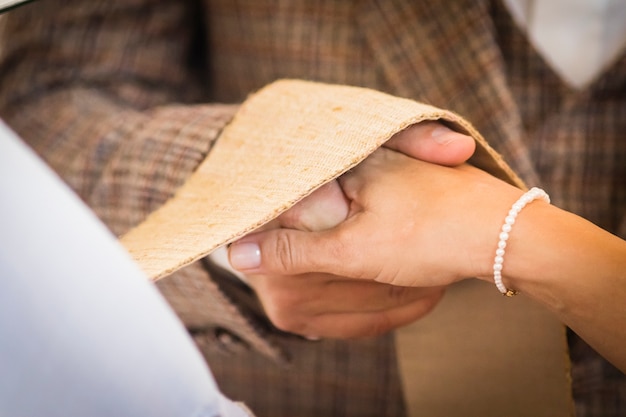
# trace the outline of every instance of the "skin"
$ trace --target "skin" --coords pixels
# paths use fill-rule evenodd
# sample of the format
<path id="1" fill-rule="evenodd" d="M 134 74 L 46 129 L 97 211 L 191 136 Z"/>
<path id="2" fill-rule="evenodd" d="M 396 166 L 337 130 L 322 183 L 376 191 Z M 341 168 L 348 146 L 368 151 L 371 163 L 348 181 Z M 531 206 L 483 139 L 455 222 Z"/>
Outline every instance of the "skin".
<path id="1" fill-rule="evenodd" d="M 473 276 L 493 283 L 492 266 L 500 228 L 508 210 L 521 195 L 521 191 L 471 166 L 445 167 L 413 159 L 388 149 L 382 148 L 339 181 L 350 204 L 347 220 L 332 228 L 317 232 L 277 229 L 245 237 L 241 241 L 260 247 L 261 263 L 247 272 L 279 275 L 283 274 L 332 273 L 367 282 L 378 282 L 401 287 L 422 288 L 441 287 Z M 579 217 L 537 199 L 524 208 L 518 217 L 509 238 L 504 261 L 503 280 L 506 287 L 520 291 L 545 306 L 621 370 L 626 370 L 626 242 Z"/>
<path id="2" fill-rule="evenodd" d="M 345 277 L 331 270 L 323 272 L 311 271 L 292 273 L 265 271 L 244 271 L 248 282 L 255 290 L 269 318 L 279 329 L 312 338 L 328 337 L 335 338 L 353 338 L 379 335 L 416 320 L 430 312 L 443 296 L 445 287 L 411 288 Z M 402 131 L 387 142 L 388 147 L 434 163 L 454 166 L 465 162 L 474 152 L 475 144 L 472 138 L 444 128 L 439 123 L 424 122 Z M 263 230 L 280 228 L 284 230 L 319 231 L 328 230 L 347 219 L 351 205 L 336 180 L 314 192 Z M 230 250 L 231 264 L 237 264 L 237 254 Z"/>

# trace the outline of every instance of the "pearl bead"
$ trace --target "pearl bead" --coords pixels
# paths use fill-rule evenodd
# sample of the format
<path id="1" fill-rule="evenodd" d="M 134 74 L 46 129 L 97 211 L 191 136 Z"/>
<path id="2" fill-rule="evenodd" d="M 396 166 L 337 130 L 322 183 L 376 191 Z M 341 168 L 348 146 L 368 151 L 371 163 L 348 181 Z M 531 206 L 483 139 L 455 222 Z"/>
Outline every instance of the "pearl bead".
<path id="1" fill-rule="evenodd" d="M 546 192 L 538 188 L 534 187 L 521 196 L 512 206 L 504 220 L 499 237 L 498 246 L 494 260 L 493 269 L 493 274 L 494 282 L 498 290 L 504 295 L 510 297 L 518 293 L 514 290 L 507 289 L 502 282 L 502 272 L 504 260 L 505 250 L 510 233 L 518 215 L 524 207 L 536 199 L 541 199 L 550 204 L 550 198 Z"/>

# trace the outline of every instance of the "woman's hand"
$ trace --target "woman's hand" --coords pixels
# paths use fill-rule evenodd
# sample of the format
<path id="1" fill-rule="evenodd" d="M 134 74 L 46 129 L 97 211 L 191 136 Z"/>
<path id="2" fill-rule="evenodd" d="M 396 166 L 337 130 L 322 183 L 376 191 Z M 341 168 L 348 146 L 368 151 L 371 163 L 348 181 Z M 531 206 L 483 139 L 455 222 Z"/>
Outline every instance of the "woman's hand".
<path id="1" fill-rule="evenodd" d="M 282 229 L 250 235 L 231 247 L 231 260 L 237 268 L 236 256 L 240 256 L 244 249 L 258 246 L 262 262 L 245 272 L 251 273 L 298 274 L 314 272 L 335 274 L 351 278 L 401 286 L 424 287 L 444 286 L 469 276 L 489 276 L 499 227 L 511 203 L 521 195 L 521 191 L 472 166 L 445 167 L 416 160 L 388 149 L 379 149 L 360 165 L 338 180 L 350 204 L 347 219 L 332 229 L 313 233 Z"/>
<path id="2" fill-rule="evenodd" d="M 254 247 L 258 255 L 258 263 L 247 272 L 275 275 L 317 273 L 331 273 L 369 283 L 376 282 L 401 286 L 438 288 L 467 277 L 478 277 L 493 282 L 492 266 L 501 225 L 512 204 L 522 195 L 521 191 L 471 166 L 445 167 L 415 160 L 388 149 L 381 149 L 338 181 L 351 204 L 347 219 L 333 228 L 318 232 L 278 229 L 247 236 L 231 247 L 231 259 Z M 622 370 L 626 370 L 626 309 L 624 305 L 626 294 L 626 242 L 579 217 L 541 201 L 536 201 L 525 207 L 517 219 L 507 244 L 503 273 L 504 286 L 520 291 L 544 305 L 599 352 Z"/>
<path id="3" fill-rule="evenodd" d="M 347 278 L 328 273 L 281 274 L 271 273 L 246 274 L 246 280 L 254 289 L 261 302 L 270 321 L 279 329 L 309 337 L 351 338 L 380 335 L 400 326 L 407 324 L 425 315 L 437 304 L 444 292 L 444 288 L 407 288 Z M 345 197 L 337 181 L 332 181 L 315 192 L 292 209 L 263 229 L 287 228 L 311 231 L 327 230 L 344 221 L 348 217 L 349 202 Z M 236 250 L 231 256 L 231 261 L 238 262 Z"/>
<path id="4" fill-rule="evenodd" d="M 286 262 L 280 270 L 261 270 L 257 268 L 260 262 L 258 247 L 253 244 L 247 244 L 245 239 L 231 246 L 230 261 L 246 273 L 246 280 L 255 290 L 270 320 L 280 329 L 310 337 L 348 338 L 378 335 L 421 318 L 435 306 L 444 293 L 444 287 L 418 288 L 402 287 L 344 277 L 330 270 L 323 273 L 307 271 L 291 272 Z M 463 163 L 473 154 L 475 144 L 472 138 L 451 131 L 434 122 L 426 122 L 411 127 L 393 137 L 386 145 L 417 158 L 426 159 L 438 164 L 455 165 Z M 337 181 L 332 181 L 299 203 L 263 229 L 314 231 L 330 230 L 347 218 L 351 203 L 344 194 Z"/>

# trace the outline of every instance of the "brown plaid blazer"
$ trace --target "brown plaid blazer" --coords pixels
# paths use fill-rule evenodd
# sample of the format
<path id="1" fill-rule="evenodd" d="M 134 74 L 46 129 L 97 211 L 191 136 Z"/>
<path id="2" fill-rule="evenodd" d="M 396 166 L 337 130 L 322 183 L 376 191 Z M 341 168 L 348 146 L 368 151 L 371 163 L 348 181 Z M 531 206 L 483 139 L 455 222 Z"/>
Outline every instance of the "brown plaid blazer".
<path id="1" fill-rule="evenodd" d="M 5 43 L 0 66 L 0 114 L 84 199 L 116 234 L 121 234 L 163 203 L 199 164 L 247 94 L 278 78 L 291 77 L 370 87 L 453 110 L 471 121 L 529 185 L 541 184 L 552 196 L 555 204 L 582 215 L 609 230 L 626 238 L 626 58 L 624 54 L 584 91 L 573 91 L 565 85 L 528 43 L 499 1 L 475 0 L 430 1 L 383 0 L 43 0 L 10 12 L 4 30 Z M 224 393 L 246 403 L 260 416 L 401 416 L 404 412 L 392 336 L 360 341 L 307 341 L 275 331 L 264 318 L 252 293 L 200 261 L 160 282 L 159 287 L 182 318 L 207 358 Z M 616 416 L 626 414 L 626 385 L 623 375 L 593 354 L 587 347 L 571 334 L 575 398 L 579 416 Z"/>

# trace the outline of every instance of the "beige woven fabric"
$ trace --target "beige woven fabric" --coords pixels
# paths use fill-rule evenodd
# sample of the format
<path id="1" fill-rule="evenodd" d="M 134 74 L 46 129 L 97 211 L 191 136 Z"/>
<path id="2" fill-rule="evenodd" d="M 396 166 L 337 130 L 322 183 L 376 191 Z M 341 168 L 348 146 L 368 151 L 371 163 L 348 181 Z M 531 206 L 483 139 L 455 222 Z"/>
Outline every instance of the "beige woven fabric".
<path id="1" fill-rule="evenodd" d="M 362 88 L 332 85 L 296 80 L 282 80 L 271 84 L 249 98 L 223 133 L 212 151 L 171 200 L 124 236 L 121 241 L 151 279 L 159 279 L 205 256 L 218 247 L 234 240 L 271 220 L 319 187 L 355 166 L 396 133 L 410 125 L 426 120 L 444 120 L 455 128 L 473 136 L 478 145 L 472 163 L 513 184 L 523 188 L 522 182 L 472 126 L 457 115 L 428 105 Z"/>

